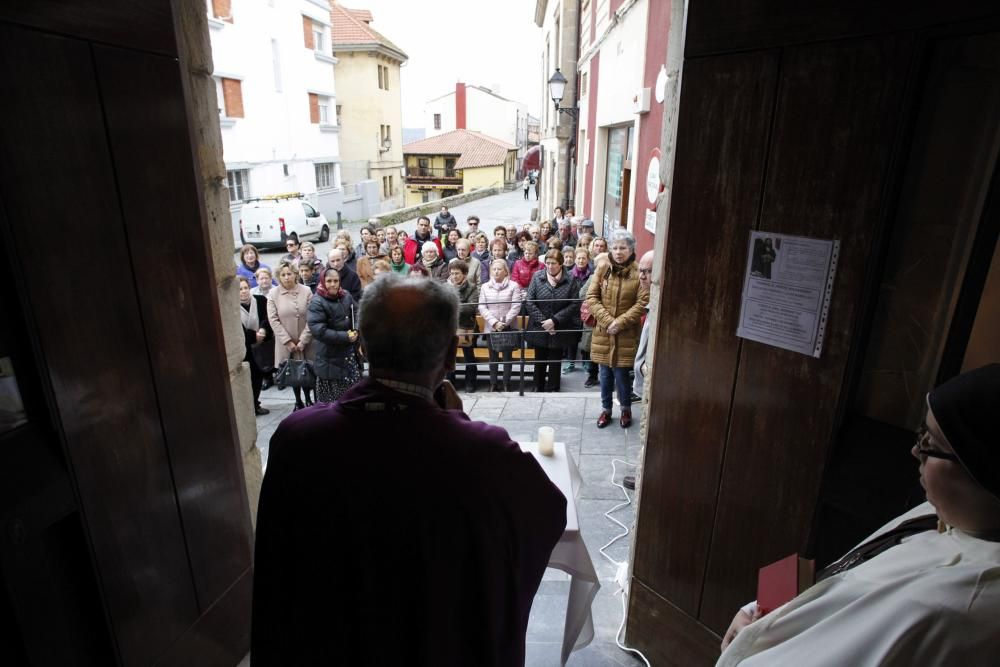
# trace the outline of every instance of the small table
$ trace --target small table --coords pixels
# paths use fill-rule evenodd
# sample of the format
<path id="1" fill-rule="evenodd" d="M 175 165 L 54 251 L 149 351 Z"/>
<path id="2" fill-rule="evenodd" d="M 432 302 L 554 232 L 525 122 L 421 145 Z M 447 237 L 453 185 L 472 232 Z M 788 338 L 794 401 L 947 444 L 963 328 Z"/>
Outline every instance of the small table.
<path id="1" fill-rule="evenodd" d="M 518 443 L 522 450 L 533 454 L 548 477 L 560 490 L 567 499 L 566 526 L 563 534 L 552 552 L 548 565 L 568 573 L 571 578 L 560 663 L 565 664 L 571 652 L 585 647 L 593 640 L 594 631 L 591 605 L 600 587 L 596 571 L 580 533 L 576 502 L 582 479 L 575 462 L 568 453 L 563 442 L 555 442 L 553 457 L 539 455 L 537 442 Z"/>

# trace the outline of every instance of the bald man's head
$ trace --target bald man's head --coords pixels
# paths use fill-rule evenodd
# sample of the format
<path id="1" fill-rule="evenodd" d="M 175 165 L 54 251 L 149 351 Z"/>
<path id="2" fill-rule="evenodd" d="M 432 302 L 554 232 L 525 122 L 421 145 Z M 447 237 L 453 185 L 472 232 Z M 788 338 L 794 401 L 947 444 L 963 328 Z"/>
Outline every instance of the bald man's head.
<path id="1" fill-rule="evenodd" d="M 652 278 L 652 272 L 654 257 L 654 252 L 651 250 L 643 254 L 638 263 L 640 285 L 642 289 L 649 290 L 651 286 Z"/>

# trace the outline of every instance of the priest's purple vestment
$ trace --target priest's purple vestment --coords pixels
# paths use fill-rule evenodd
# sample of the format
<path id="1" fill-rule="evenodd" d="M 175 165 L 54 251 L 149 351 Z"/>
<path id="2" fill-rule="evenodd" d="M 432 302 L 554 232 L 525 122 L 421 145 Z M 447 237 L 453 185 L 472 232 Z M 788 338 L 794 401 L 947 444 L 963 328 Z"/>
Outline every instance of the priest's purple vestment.
<path id="1" fill-rule="evenodd" d="M 552 550 L 565 528 L 566 500 L 530 454 L 523 453 L 504 429 L 473 421 L 459 411 L 445 409 L 367 378 L 344 394 L 338 403 L 305 409 L 284 419 L 272 438 L 257 516 L 251 657 L 254 667 L 305 665 L 473 665 L 477 667 L 523 665 L 525 635 L 531 604 Z"/>

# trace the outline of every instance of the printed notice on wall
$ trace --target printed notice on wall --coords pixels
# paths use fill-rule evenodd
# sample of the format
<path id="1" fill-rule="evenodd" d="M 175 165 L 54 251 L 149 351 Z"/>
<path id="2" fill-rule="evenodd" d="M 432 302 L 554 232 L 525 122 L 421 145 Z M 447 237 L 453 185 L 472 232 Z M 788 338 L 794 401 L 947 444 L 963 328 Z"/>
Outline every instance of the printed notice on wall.
<path id="1" fill-rule="evenodd" d="M 756 231 L 750 237 L 737 336 L 820 358 L 839 252 L 839 241 L 816 239 Z"/>

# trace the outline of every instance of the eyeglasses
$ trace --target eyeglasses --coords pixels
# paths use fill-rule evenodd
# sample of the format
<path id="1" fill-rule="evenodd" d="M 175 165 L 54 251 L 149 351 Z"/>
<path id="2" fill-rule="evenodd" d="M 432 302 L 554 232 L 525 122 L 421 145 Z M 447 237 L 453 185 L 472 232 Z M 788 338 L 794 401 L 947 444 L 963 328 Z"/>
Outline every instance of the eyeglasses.
<path id="1" fill-rule="evenodd" d="M 924 443 L 930 439 L 930 435 L 925 426 L 921 427 L 917 432 L 917 440 L 915 444 L 915 448 L 917 456 L 924 460 L 928 458 L 934 458 L 958 462 L 959 460 L 956 455 L 932 448 L 923 446 Z"/>

